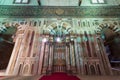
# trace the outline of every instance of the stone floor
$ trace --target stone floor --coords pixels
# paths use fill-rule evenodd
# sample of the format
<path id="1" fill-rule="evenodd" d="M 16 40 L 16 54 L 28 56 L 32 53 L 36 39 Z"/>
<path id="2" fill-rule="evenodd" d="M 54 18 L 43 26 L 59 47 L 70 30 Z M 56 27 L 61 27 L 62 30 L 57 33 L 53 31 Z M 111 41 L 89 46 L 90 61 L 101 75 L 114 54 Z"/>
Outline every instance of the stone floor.
<path id="1" fill-rule="evenodd" d="M 38 75 L 34 76 L 20 76 L 8 77 L 1 77 L 0 80 L 39 80 L 40 76 L 41 75 Z"/>
<path id="2" fill-rule="evenodd" d="M 120 76 L 80 76 L 80 80 L 120 80 Z M 38 75 L 34 76 L 24 77 L 19 76 L 15 77 L 11 77 L 1 78 L 0 80 L 39 80 L 40 78 L 40 76 Z"/>
<path id="3" fill-rule="evenodd" d="M 83 80 L 120 80 L 120 76 L 80 76 L 80 79 Z"/>

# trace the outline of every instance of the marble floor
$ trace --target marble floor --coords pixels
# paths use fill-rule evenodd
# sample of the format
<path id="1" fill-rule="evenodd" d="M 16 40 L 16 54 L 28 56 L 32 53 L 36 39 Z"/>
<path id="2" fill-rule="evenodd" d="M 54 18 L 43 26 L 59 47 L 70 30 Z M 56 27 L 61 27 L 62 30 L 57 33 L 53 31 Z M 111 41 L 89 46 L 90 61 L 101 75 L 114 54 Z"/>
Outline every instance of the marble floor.
<path id="1" fill-rule="evenodd" d="M 40 80 L 38 79 L 42 76 L 38 75 L 35 75 L 37 76 L 20 76 L 8 77 L 1 77 L 0 80 Z"/>
<path id="2" fill-rule="evenodd" d="M 120 80 L 120 76 L 80 76 L 80 79 L 83 80 Z"/>

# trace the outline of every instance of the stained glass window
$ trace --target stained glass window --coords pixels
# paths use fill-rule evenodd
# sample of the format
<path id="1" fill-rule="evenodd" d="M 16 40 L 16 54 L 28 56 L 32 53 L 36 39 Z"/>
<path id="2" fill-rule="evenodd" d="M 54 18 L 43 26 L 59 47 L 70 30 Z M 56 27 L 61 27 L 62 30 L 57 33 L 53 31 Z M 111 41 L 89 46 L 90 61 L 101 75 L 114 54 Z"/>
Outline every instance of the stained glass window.
<path id="1" fill-rule="evenodd" d="M 19 4 L 26 4 L 30 1 L 28 0 L 14 0 L 14 3 Z"/>
<path id="2" fill-rule="evenodd" d="M 105 3 L 105 1 L 103 0 L 92 0 L 92 3 Z"/>

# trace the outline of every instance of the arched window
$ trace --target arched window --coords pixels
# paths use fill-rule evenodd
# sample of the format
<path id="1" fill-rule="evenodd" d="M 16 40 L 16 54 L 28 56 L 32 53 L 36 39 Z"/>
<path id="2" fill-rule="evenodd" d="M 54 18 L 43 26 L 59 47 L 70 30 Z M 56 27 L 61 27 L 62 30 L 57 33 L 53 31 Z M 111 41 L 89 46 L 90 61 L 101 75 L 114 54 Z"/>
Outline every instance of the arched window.
<path id="1" fill-rule="evenodd" d="M 28 4 L 29 2 L 29 0 L 14 0 L 14 2 L 12 3 L 19 4 Z"/>
<path id="2" fill-rule="evenodd" d="M 29 65 L 25 65 L 24 69 L 23 70 L 23 74 L 28 74 L 29 72 Z"/>
<path id="3" fill-rule="evenodd" d="M 95 75 L 96 73 L 95 68 L 92 64 L 90 67 L 91 71 L 91 75 Z"/>
<path id="4" fill-rule="evenodd" d="M 36 20 L 34 23 L 34 26 L 38 25 L 37 24 Z"/>
<path id="5" fill-rule="evenodd" d="M 83 0 L 79 0 L 79 7 L 81 5 L 82 1 Z"/>
<path id="6" fill-rule="evenodd" d="M 106 2 L 103 0 L 92 0 L 92 3 L 98 3 L 96 4 L 100 3 L 101 4 Z"/>

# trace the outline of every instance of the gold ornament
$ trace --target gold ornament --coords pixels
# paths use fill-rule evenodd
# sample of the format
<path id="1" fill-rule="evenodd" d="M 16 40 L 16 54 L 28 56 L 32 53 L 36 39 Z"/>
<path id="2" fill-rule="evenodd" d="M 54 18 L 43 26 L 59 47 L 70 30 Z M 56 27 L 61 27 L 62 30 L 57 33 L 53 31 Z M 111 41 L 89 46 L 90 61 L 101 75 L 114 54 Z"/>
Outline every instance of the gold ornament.
<path id="1" fill-rule="evenodd" d="M 58 15 L 62 15 L 64 12 L 64 10 L 62 9 L 58 9 L 54 12 Z"/>

